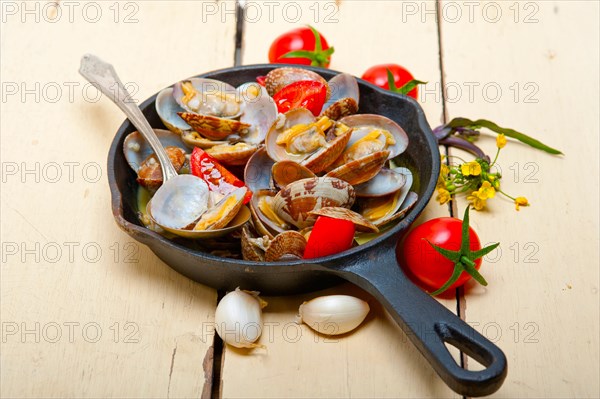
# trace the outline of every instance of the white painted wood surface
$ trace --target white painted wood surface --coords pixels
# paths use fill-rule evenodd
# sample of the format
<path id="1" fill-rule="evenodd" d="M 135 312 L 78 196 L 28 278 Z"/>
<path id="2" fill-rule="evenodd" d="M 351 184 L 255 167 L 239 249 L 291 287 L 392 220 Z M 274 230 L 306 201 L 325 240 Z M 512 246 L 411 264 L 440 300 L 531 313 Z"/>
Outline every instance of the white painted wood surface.
<path id="1" fill-rule="evenodd" d="M 0 34 L 2 93 L 0 127 L 2 164 L 0 306 L 2 326 L 0 385 L 1 397 L 198 397 L 210 394 L 212 332 L 216 291 L 180 276 L 117 228 L 111 216 L 105 162 L 112 136 L 124 118 L 106 98 L 93 103 L 94 90 L 82 91 L 85 81 L 77 73 L 80 55 L 90 51 L 114 63 L 123 80 L 139 91 L 133 96 L 141 100 L 177 79 L 233 64 L 235 23 L 233 2 L 148 1 L 140 2 L 84 2 L 72 9 L 73 24 L 65 4 L 55 23 L 46 2 L 39 2 L 39 23 L 15 1 L 16 13 L 4 7 Z M 509 375 L 496 397 L 598 397 L 598 148 L 598 4 L 594 2 L 549 2 L 441 2 L 441 28 L 448 116 L 483 117 L 528 133 L 564 151 L 566 157 L 553 157 L 510 142 L 500 156 L 505 191 L 528 197 L 533 205 L 516 213 L 511 203 L 495 198 L 488 212 L 472 213 L 472 223 L 484 242 L 501 241 L 503 254 L 482 267 L 490 287 L 469 286 L 464 296 L 466 320 L 494 340 L 508 355 Z M 226 348 L 220 384 L 222 397 L 454 397 L 382 308 L 367 294 L 347 283 L 319 293 L 269 299 L 264 320 L 269 323 L 261 342 L 268 348 L 247 353 Z M 432 2 L 342 1 L 334 2 L 299 2 L 302 17 L 296 21 L 276 6 L 271 22 L 264 4 L 258 3 L 263 16 L 245 24 L 242 63 L 266 63 L 269 43 L 277 34 L 309 22 L 318 28 L 337 49 L 331 67 L 360 76 L 368 66 L 391 61 L 407 66 L 417 78 L 430 81 L 420 100 L 433 127 L 440 123 L 443 115 L 437 26 Z M 347 293 L 369 300 L 372 310 L 364 325 L 354 333 L 331 342 L 302 326 L 291 325 L 300 302 L 325 293 Z M 432 202 L 420 221 L 448 214 L 447 208 Z M 479 140 L 488 152 L 495 150 L 493 138 Z M 454 311 L 457 299 L 452 296 L 441 302 Z M 93 3 L 99 5 L 102 15 L 97 19 Z M 498 86 L 503 91 L 497 102 L 494 97 Z M 460 216 L 466 201 L 458 200 Z"/>
<path id="2" fill-rule="evenodd" d="M 484 3 L 471 24 L 465 15 L 460 21 L 442 20 L 442 42 L 446 83 L 462 90 L 462 98 L 447 103 L 449 115 L 491 119 L 500 124 L 528 133 L 565 153 L 564 157 L 551 156 L 510 141 L 500 154 L 499 164 L 504 174 L 502 187 L 507 193 L 526 196 L 533 205 L 516 213 L 511 202 L 498 198 L 491 200 L 489 212 L 472 213 L 473 225 L 485 242 L 501 241 L 501 254 L 497 254 L 482 269 L 490 284 L 487 288 L 472 285 L 466 292 L 466 320 L 499 345 L 506 353 L 509 364 L 508 378 L 495 397 L 599 397 L 598 324 L 599 320 L 598 279 L 598 114 L 599 58 L 598 2 L 549 1 L 519 3 L 499 2 L 502 17 L 494 17 L 492 6 L 488 6 L 488 14 L 482 14 Z M 480 140 L 488 153 L 495 153 L 495 139 Z M 478 82 L 470 102 L 465 82 Z M 563 80 L 575 76 L 581 83 L 568 88 Z M 461 216 L 465 205 L 463 200 L 458 202 Z M 478 367 L 472 360 L 468 368 Z"/>
<path id="3" fill-rule="evenodd" d="M 77 72 L 81 55 L 89 51 L 114 64 L 123 81 L 136 91 L 134 98 L 141 100 L 176 80 L 204 71 L 233 65 L 235 23 L 209 19 L 192 43 L 186 39 L 202 13 L 202 2 L 135 2 L 114 4 L 110 2 L 72 3 L 72 24 L 64 4 L 61 16 L 53 22 L 43 14 L 35 14 L 35 6 L 44 13 L 46 2 L 26 3 L 31 15 L 24 14 L 25 2 L 2 2 L 16 5 L 16 15 L 3 14 L 1 64 L 3 91 L 1 126 L 2 183 L 2 236 L 1 303 L 2 328 L 1 357 L 1 396 L 8 397 L 200 397 L 206 382 L 204 360 L 212 344 L 212 333 L 202 333 L 202 323 L 212 322 L 217 292 L 175 273 L 146 248 L 119 230 L 112 217 L 106 173 L 106 158 L 113 136 L 125 116 L 106 98 L 93 103 L 97 92 L 94 88 L 84 91 L 86 82 Z M 99 7 L 101 18 L 95 23 L 94 7 Z M 16 85 L 18 92 L 12 96 L 6 93 Z"/>

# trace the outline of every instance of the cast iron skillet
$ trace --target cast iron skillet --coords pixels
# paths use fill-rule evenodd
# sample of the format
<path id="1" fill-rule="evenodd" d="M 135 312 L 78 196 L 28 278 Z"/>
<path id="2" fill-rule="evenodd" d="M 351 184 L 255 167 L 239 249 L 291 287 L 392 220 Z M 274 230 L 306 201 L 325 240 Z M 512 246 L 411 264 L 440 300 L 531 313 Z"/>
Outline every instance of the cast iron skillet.
<path id="1" fill-rule="evenodd" d="M 319 259 L 272 263 L 262 263 L 222 258 L 195 250 L 189 241 L 171 241 L 143 227 L 136 216 L 136 177 L 125 160 L 122 149 L 125 136 L 136 128 L 127 120 L 121 125 L 111 146 L 108 158 L 108 176 L 112 197 L 112 210 L 118 225 L 132 237 L 148 246 L 161 259 L 175 270 L 193 280 L 218 289 L 232 290 L 238 286 L 270 295 L 286 295 L 320 289 L 342 279 L 352 282 L 367 291 L 380 301 L 449 387 L 461 395 L 478 396 L 491 394 L 500 387 L 507 374 L 506 357 L 500 349 L 410 282 L 398 266 L 395 249 L 397 242 L 425 207 L 434 192 L 440 165 L 440 158 L 437 144 L 420 106 L 411 98 L 380 89 L 360 79 L 360 113 L 378 113 L 397 121 L 408 134 L 410 141 L 407 151 L 401 155 L 402 163 L 414 172 L 415 180 L 413 188 L 419 195 L 418 202 L 402 221 L 377 239 L 340 254 Z M 236 86 L 262 75 L 273 69 L 273 65 L 249 65 L 210 72 L 199 76 L 224 81 Z M 486 366 L 482 371 L 468 371 L 456 364 L 443 342 L 452 344 Z M 165 128 L 155 112 L 155 94 L 139 107 L 154 128 Z M 328 80 L 338 73 L 330 69 L 310 68 Z"/>

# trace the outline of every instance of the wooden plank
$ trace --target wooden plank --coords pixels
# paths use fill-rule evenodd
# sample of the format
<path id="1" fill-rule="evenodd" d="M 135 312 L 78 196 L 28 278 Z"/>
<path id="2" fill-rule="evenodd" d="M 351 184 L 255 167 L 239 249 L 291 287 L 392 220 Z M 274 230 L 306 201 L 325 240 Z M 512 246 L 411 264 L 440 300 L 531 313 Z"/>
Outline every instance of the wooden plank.
<path id="1" fill-rule="evenodd" d="M 247 352 L 226 347 L 222 374 L 222 397 L 450 397 L 455 396 L 435 374 L 431 368 L 378 303 L 366 293 L 348 283 L 324 291 L 289 297 L 266 298 L 269 304 L 264 313 L 266 328 L 261 341 L 268 349 Z M 393 62 L 405 65 L 419 78 L 427 79 L 434 85 L 439 82 L 437 29 L 434 17 L 424 24 L 418 17 L 408 18 L 402 24 L 397 20 L 405 10 L 401 2 L 365 1 L 332 2 L 295 2 L 285 13 L 281 5 L 269 14 L 269 9 L 253 3 L 247 14 L 244 30 L 243 64 L 266 63 L 270 43 L 279 34 L 306 24 L 314 25 L 336 49 L 331 68 L 359 76 L 371 65 Z M 299 305 L 304 301 L 325 294 L 346 294 L 358 296 L 368 301 L 372 309 L 365 324 L 348 336 L 330 340 L 316 334 L 305 326 L 298 326 L 293 323 Z M 423 103 L 428 118 L 435 126 L 441 121 L 442 109 L 441 96 L 431 93 L 428 101 Z M 418 221 L 448 214 L 447 208 L 432 203 Z M 456 310 L 456 299 L 453 295 L 440 301 L 451 310 Z M 429 10 L 435 11 L 435 4 L 431 2 L 426 4 Z M 358 35 L 357 30 L 366 28 L 364 35 Z"/>
<path id="2" fill-rule="evenodd" d="M 119 230 L 111 216 L 109 191 L 106 179 L 106 156 L 113 136 L 124 116 L 108 99 L 96 99 L 96 90 L 85 86 L 87 82 L 77 74 L 81 55 L 90 51 L 113 63 L 124 82 L 128 83 L 139 101 L 174 81 L 209 70 L 229 66 L 233 63 L 235 21 L 222 22 L 219 17 L 207 18 L 198 31 L 206 5 L 220 6 L 215 2 L 96 2 L 63 4 L 53 20 L 45 2 L 2 2 L 3 9 L 1 70 L 3 89 L 1 129 L 2 133 L 2 237 L 1 302 L 2 323 L 1 396 L 10 397 L 198 397 L 210 389 L 212 332 L 204 323 L 212 322 L 217 293 L 174 272 L 147 249 Z"/>
<path id="3" fill-rule="evenodd" d="M 462 19 L 448 18 L 442 20 L 443 55 L 447 81 L 455 99 L 447 103 L 450 117 L 462 116 L 491 119 L 502 125 L 514 127 L 564 151 L 565 157 L 554 157 L 511 141 L 500 154 L 499 165 L 503 172 L 502 188 L 506 192 L 527 197 L 533 205 L 516 213 L 510 201 L 494 198 L 487 212 L 472 212 L 472 224 L 485 242 L 501 241 L 501 252 L 490 257 L 482 269 L 489 283 L 488 288 L 472 285 L 466 291 L 466 320 L 499 345 L 508 357 L 509 375 L 496 397 L 599 397 L 598 295 L 598 189 L 589 178 L 597 173 L 598 143 L 598 73 L 599 59 L 598 2 L 544 2 L 501 2 L 479 3 L 470 22 L 466 6 L 462 5 Z M 582 81 L 568 97 L 562 80 L 568 75 Z M 495 153 L 494 138 L 479 140 L 488 153 Z M 470 100 L 467 83 L 475 88 Z M 461 200 L 458 211 L 462 214 L 466 202 Z M 481 368 L 470 359 L 469 369 Z"/>

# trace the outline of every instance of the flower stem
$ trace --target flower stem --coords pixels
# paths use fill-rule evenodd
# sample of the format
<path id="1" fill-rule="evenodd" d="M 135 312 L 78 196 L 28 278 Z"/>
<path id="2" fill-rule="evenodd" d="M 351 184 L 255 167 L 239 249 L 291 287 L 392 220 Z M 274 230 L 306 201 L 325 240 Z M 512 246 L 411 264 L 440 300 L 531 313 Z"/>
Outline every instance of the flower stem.
<path id="1" fill-rule="evenodd" d="M 490 169 L 495 163 L 499 155 L 500 149 L 501 148 L 498 148 L 494 159 L 490 165 L 489 164 Z"/>

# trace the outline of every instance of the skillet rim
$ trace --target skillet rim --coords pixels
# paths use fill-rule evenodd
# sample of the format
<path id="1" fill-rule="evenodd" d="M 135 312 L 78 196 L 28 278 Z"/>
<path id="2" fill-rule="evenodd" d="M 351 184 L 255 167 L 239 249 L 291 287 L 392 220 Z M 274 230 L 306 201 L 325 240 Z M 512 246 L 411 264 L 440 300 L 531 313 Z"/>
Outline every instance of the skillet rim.
<path id="1" fill-rule="evenodd" d="M 118 187 L 115 167 L 117 151 L 123 151 L 121 142 L 125 133 L 133 124 L 126 118 L 119 127 L 111 144 L 108 155 L 107 175 L 111 194 L 111 206 L 113 215 L 118 226 L 136 240 L 141 242 L 150 247 L 152 242 L 156 241 L 168 247 L 172 251 L 182 251 L 187 255 L 197 259 L 218 262 L 241 271 L 247 272 L 249 267 L 254 273 L 274 268 L 278 268 L 277 272 L 293 272 L 308 266 L 337 263 L 346 260 L 350 261 L 357 256 L 369 253 L 376 247 L 396 237 L 410 226 L 426 207 L 435 190 L 436 179 L 430 179 L 424 190 L 424 195 L 419 197 L 413 209 L 397 224 L 378 237 L 368 242 L 338 254 L 318 258 L 276 262 L 260 262 L 226 258 L 191 249 L 176 243 L 155 232 L 131 222 L 126 219 L 123 212 L 123 195 Z M 388 91 L 357 77 L 358 85 L 366 86 L 382 95 L 402 100 L 414 108 L 418 126 L 424 136 L 428 149 L 432 155 L 432 163 L 431 167 L 433 176 L 439 175 L 440 165 L 439 147 L 421 106 L 415 99 L 405 95 Z M 337 75 L 343 73 L 332 69 L 291 64 L 253 64 L 213 70 L 193 77 L 207 77 L 224 73 L 271 68 L 288 67 L 299 67 L 321 73 Z M 159 91 L 151 96 L 138 106 L 143 110 L 154 104 Z"/>

